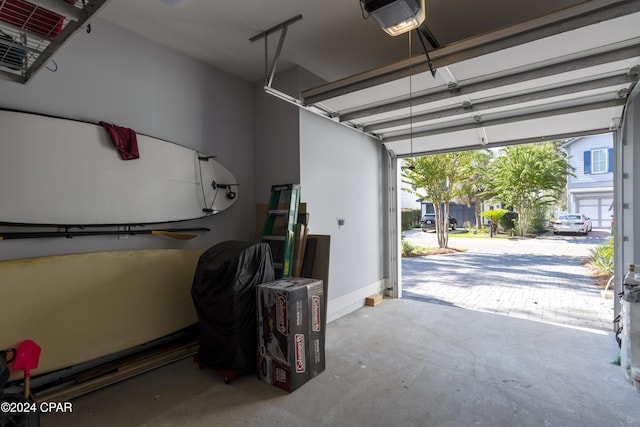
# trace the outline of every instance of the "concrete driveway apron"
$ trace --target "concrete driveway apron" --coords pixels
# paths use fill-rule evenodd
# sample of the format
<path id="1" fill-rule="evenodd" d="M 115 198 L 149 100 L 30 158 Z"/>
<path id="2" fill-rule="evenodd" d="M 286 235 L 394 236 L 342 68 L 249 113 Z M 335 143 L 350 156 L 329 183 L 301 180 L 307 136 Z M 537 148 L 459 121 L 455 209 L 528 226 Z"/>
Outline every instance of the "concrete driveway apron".
<path id="1" fill-rule="evenodd" d="M 402 259 L 402 277 L 403 297 L 429 302 L 538 321 L 584 328 L 613 331 L 613 300 L 603 298 L 588 270 L 581 262 L 590 256 L 590 250 L 606 240 L 609 235 L 607 231 L 593 231 L 587 236 L 560 235 L 556 236 L 550 233 L 531 239 L 471 238 L 449 237 L 449 247 L 467 250 L 460 253 L 408 258 Z M 419 229 L 403 232 L 406 240 L 417 245 L 437 247 L 436 233 L 423 233 Z"/>

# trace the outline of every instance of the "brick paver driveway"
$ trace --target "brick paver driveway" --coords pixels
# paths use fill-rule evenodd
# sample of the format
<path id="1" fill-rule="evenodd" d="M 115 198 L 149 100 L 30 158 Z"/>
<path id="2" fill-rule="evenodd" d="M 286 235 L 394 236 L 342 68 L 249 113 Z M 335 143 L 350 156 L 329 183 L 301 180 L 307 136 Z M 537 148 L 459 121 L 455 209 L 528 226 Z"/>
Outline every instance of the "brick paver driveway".
<path id="1" fill-rule="evenodd" d="M 460 253 L 402 259 L 403 297 L 533 320 L 601 330 L 611 331 L 613 326 L 613 300 L 604 300 L 599 290 L 595 287 L 587 269 L 582 265 L 582 261 L 590 256 L 590 250 L 606 240 L 609 235 L 607 231 L 593 231 L 587 236 L 555 236 L 551 233 L 531 239 L 449 238 L 449 247 L 467 250 Z M 404 233 L 405 239 L 417 245 L 437 247 L 435 234 L 412 230 Z"/>

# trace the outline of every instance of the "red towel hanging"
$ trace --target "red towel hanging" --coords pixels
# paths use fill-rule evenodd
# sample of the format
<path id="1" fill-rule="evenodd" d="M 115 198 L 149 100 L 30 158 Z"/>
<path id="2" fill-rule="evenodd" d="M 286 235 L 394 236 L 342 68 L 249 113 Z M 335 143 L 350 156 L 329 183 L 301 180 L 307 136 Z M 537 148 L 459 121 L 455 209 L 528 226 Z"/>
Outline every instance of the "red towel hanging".
<path id="1" fill-rule="evenodd" d="M 122 127 L 101 121 L 99 124 L 105 128 L 109 134 L 114 145 L 120 154 L 121 158 L 125 160 L 139 159 L 139 151 L 138 149 L 136 132 L 130 128 Z"/>

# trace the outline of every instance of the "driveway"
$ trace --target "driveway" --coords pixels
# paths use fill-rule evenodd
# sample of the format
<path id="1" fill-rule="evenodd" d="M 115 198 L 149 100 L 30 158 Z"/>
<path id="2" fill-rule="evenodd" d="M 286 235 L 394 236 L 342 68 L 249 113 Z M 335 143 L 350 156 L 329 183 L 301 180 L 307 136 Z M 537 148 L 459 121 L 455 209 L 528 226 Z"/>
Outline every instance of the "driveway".
<path id="1" fill-rule="evenodd" d="M 560 235 L 555 237 L 552 233 L 530 239 L 468 238 L 449 237 L 449 247 L 466 250 L 460 253 L 410 258 L 402 258 L 403 297 L 532 320 L 592 329 L 611 331 L 613 326 L 613 299 L 605 300 L 595 286 L 587 268 L 582 265 L 582 261 L 590 256 L 590 250 L 606 240 L 609 235 L 608 231 L 593 231 L 587 236 Z M 424 233 L 418 230 L 411 230 L 404 233 L 406 240 L 417 245 L 438 247 L 435 233 Z"/>

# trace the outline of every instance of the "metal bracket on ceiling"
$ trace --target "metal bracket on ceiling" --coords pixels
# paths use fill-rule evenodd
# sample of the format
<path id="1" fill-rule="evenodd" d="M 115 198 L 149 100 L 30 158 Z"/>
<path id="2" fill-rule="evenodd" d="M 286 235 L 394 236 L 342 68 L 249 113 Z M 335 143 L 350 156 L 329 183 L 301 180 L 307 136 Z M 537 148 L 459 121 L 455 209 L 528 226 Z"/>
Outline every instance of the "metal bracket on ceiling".
<path id="1" fill-rule="evenodd" d="M 265 39 L 265 84 L 264 89 L 266 93 L 305 110 L 338 123 L 342 125 L 366 134 L 379 140 L 382 138 L 376 134 L 364 131 L 363 126 L 346 121 L 336 120 L 339 116 L 338 112 L 329 111 L 319 105 L 309 105 L 305 103 L 303 99 L 299 99 L 272 87 L 273 80 L 288 28 L 292 24 L 301 20 L 303 15 L 299 14 L 254 36 L 249 39 L 252 43 L 263 38 Z M 281 31 L 280 37 L 271 67 L 269 67 L 269 61 L 267 36 L 278 31 Z"/>
<path id="2" fill-rule="evenodd" d="M 249 39 L 252 43 L 263 38 L 265 41 L 265 86 L 270 88 L 274 77 L 277 65 L 282 49 L 288 28 L 292 24 L 301 20 L 303 15 L 299 14 L 291 18 L 266 30 L 261 33 L 254 36 Z M 280 37 L 271 67 L 269 67 L 268 48 L 268 43 L 267 36 L 277 31 L 281 31 Z"/>
<path id="3" fill-rule="evenodd" d="M 437 70 L 433 67 L 433 64 L 428 52 L 426 44 L 428 42 L 433 48 L 437 48 L 441 47 L 431 32 L 425 24 L 424 24 L 415 30 L 418 36 L 424 51 L 427 60 L 427 64 L 432 75 L 435 78 Z"/>

